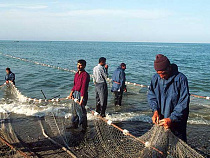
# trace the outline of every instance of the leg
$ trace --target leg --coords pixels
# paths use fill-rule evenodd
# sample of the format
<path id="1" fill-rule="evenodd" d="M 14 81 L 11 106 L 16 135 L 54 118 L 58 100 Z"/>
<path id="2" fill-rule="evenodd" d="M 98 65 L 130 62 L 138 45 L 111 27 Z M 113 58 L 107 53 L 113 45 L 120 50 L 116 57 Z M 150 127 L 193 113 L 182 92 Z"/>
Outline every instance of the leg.
<path id="1" fill-rule="evenodd" d="M 118 105 L 118 92 L 116 91 L 114 91 L 115 99 L 114 97 L 115 106 Z"/>
<path id="2" fill-rule="evenodd" d="M 122 106 L 121 105 L 123 93 L 123 90 L 121 89 L 119 93 L 118 91 L 118 105 Z"/>
<path id="3" fill-rule="evenodd" d="M 99 95 L 99 88 L 98 84 L 95 85 L 96 99 L 96 112 L 101 113 L 101 107 Z"/>
<path id="4" fill-rule="evenodd" d="M 85 131 L 86 131 L 87 127 L 87 112 L 85 108 L 85 105 L 82 105 L 82 110 L 83 114 L 82 118 L 83 117 L 82 121 L 83 119 L 82 126 L 82 130 Z"/>
<path id="5" fill-rule="evenodd" d="M 87 93 L 85 98 L 84 99 L 83 105 L 82 105 L 83 119 L 82 118 L 83 121 L 82 126 L 82 130 L 85 131 L 86 131 L 88 125 L 87 122 L 87 112 L 85 106 L 87 105 L 88 97 L 88 93 Z"/>
<path id="6" fill-rule="evenodd" d="M 102 84 L 101 85 L 100 91 L 99 95 L 101 103 L 101 116 L 104 117 L 106 116 L 105 113 L 107 106 L 108 92 L 107 85 L 108 84 L 104 83 Z"/>
<path id="7" fill-rule="evenodd" d="M 79 120 L 79 115 L 78 117 L 76 109 L 75 105 L 76 107 L 75 103 L 73 103 L 72 110 L 72 119 L 71 120 L 72 124 L 72 128 L 78 128 Z"/>

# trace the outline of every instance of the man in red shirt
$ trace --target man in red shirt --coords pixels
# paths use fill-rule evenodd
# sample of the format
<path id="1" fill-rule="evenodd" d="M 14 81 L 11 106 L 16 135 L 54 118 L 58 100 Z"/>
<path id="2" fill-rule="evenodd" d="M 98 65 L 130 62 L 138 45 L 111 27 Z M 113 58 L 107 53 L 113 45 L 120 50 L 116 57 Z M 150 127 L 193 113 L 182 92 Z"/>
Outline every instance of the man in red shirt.
<path id="1" fill-rule="evenodd" d="M 87 127 L 87 113 L 85 107 L 87 103 L 88 97 L 88 89 L 90 80 L 90 76 L 85 70 L 86 65 L 86 61 L 84 60 L 78 60 L 78 62 L 77 67 L 78 71 L 75 75 L 74 80 L 74 85 L 69 96 L 69 99 L 78 99 L 80 107 L 76 107 L 76 112 L 77 113 L 73 114 L 72 121 L 72 127 L 70 128 L 78 128 L 78 125 L 82 125 L 82 130 L 85 131 Z M 83 116 L 78 116 L 81 115 Z"/>

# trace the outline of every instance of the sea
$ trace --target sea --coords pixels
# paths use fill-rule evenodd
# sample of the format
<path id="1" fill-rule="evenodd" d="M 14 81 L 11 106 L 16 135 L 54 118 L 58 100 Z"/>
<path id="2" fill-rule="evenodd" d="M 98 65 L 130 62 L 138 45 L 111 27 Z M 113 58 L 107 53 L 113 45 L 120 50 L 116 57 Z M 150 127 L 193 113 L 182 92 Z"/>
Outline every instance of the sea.
<path id="1" fill-rule="evenodd" d="M 43 66 L 9 57 L 4 55 L 11 55 L 19 58 L 69 69 L 76 70 L 77 60 L 84 59 L 87 61 L 86 71 L 91 74 L 93 69 L 98 63 L 99 57 L 105 57 L 109 66 L 109 77 L 111 78 L 113 71 L 123 62 L 127 64 L 126 77 L 128 82 L 136 83 L 145 85 L 149 85 L 152 77 L 155 73 L 153 65 L 156 54 L 164 54 L 170 59 L 171 63 L 177 64 L 180 72 L 184 73 L 187 77 L 189 82 L 190 93 L 202 96 L 210 96 L 210 44 L 184 43 L 158 43 L 136 42 L 105 42 L 71 41 L 0 41 L 0 70 L 0 84 L 5 83 L 5 68 L 9 66 L 16 76 L 16 86 L 23 95 L 33 98 L 44 99 L 41 89 L 49 100 L 57 96 L 64 98 L 69 95 L 73 84 L 74 74 L 70 72 Z M 148 89 L 132 85 L 128 85 L 128 92 L 124 94 L 123 99 L 122 107 L 115 107 L 113 102 L 114 97 L 110 90 L 111 84 L 109 84 L 109 89 L 107 113 L 112 121 L 119 122 L 124 121 L 129 122 L 146 122 L 151 123 L 152 112 L 147 101 L 147 95 Z M 210 125 L 210 100 L 202 99 L 191 97 L 190 108 L 190 113 L 188 123 L 194 125 Z M 5 102 L 5 90 L 0 90 L 0 112 L 4 111 L 29 116 L 41 116 L 45 115 L 46 111 L 49 112 L 50 108 L 35 108 L 34 105 L 21 103 Z M 88 106 L 95 109 L 95 91 L 92 79 L 89 88 L 89 95 Z M 91 114 L 87 116 L 91 119 Z M 134 126 L 139 126 L 135 123 Z"/>

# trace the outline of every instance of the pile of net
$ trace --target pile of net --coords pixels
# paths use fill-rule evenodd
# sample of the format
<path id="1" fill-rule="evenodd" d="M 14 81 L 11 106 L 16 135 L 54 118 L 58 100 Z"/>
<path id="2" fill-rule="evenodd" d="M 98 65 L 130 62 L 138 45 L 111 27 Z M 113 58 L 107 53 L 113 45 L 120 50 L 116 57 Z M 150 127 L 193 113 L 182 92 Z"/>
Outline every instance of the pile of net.
<path id="1" fill-rule="evenodd" d="M 70 131 L 65 129 L 71 122 L 69 118 L 60 117 L 56 117 L 54 113 L 49 113 L 45 118 L 43 122 L 45 129 L 46 133 L 57 142 L 61 144 L 71 151 L 76 157 L 97 157 L 104 158 L 111 157 L 138 158 L 136 157 L 147 158 L 151 157 L 158 158 L 202 158 L 202 156 L 184 142 L 176 137 L 170 130 L 167 130 L 160 126 L 155 125 L 146 133 L 140 137 L 137 138 L 123 131 L 120 131 L 117 126 L 108 123 L 98 116 L 94 116 L 95 119 L 89 120 L 89 127 L 86 133 L 83 133 L 78 130 Z M 73 106 L 77 106 L 77 105 L 73 103 Z"/>
<path id="2" fill-rule="evenodd" d="M 176 137 L 170 130 L 167 130 L 160 126 L 154 125 L 150 130 L 140 137 L 135 137 L 125 130 L 122 131 L 119 127 L 97 115 L 93 115 L 90 120 L 88 117 L 88 128 L 86 132 L 81 132 L 80 128 L 75 130 L 69 130 L 65 127 L 71 126 L 71 116 L 75 114 L 73 114 L 68 117 L 63 116 L 58 114 L 63 112 L 61 108 L 60 110 L 52 112 L 47 113 L 44 117 L 40 118 L 40 125 L 43 130 L 43 134 L 70 152 L 72 157 L 79 157 L 106 158 L 110 157 L 135 158 L 139 157 L 142 158 L 200 158 L 204 157 L 198 153 L 184 142 Z M 76 114 L 81 115 L 80 109 L 78 104 L 72 101 L 66 108 L 73 113 L 78 113 Z M 24 96 L 13 86 L 11 92 L 18 98 L 19 96 L 19 101 L 25 98 L 24 101 L 29 100 L 29 101 L 33 100 Z M 3 154 L 7 153 L 13 153 L 9 151 L 5 153 L 3 149 Z M 52 105 L 56 108 L 56 104 Z M 17 140 L 13 140 L 14 143 Z M 8 138 L 12 138 L 11 136 Z"/>

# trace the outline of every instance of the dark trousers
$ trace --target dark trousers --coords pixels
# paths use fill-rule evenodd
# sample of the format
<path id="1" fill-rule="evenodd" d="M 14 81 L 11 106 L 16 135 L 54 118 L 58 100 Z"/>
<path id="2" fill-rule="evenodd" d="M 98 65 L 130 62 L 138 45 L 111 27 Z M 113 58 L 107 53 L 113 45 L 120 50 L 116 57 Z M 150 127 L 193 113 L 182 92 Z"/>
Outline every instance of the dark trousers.
<path id="1" fill-rule="evenodd" d="M 182 120 L 182 122 L 176 123 L 175 122 L 173 123 L 172 124 L 170 129 L 173 134 L 177 137 L 185 142 L 187 142 L 186 127 L 187 129 L 187 118 L 186 120 Z M 164 115 L 160 115 L 160 119 L 159 117 L 160 120 L 165 118 L 162 116 Z"/>
<path id="2" fill-rule="evenodd" d="M 107 107 L 108 91 L 107 84 L 106 82 L 102 83 L 96 83 L 95 87 L 96 97 L 96 111 L 100 114 L 102 115 L 100 116 L 105 116 L 105 112 Z"/>
<path id="3" fill-rule="evenodd" d="M 78 125 L 82 125 L 82 128 L 85 129 L 87 128 L 87 112 L 85 107 L 87 103 L 88 98 L 88 94 L 85 95 L 87 96 L 85 96 L 83 101 L 83 105 L 80 105 L 76 103 L 73 103 L 73 109 L 72 107 L 73 112 L 71 113 L 73 113 L 72 122 L 73 126 L 78 127 Z M 74 97 L 75 98 L 79 100 L 80 102 L 80 92 L 76 91 L 75 91 L 73 95 Z"/>
<path id="4" fill-rule="evenodd" d="M 186 128 L 186 124 L 178 123 L 174 124 L 172 124 L 171 130 L 173 134 L 185 142 L 187 142 Z"/>
<path id="5" fill-rule="evenodd" d="M 123 91 L 121 88 L 120 91 L 114 91 L 115 97 L 114 102 L 115 100 L 115 106 L 118 105 L 122 106 L 121 105 L 123 93 Z"/>

